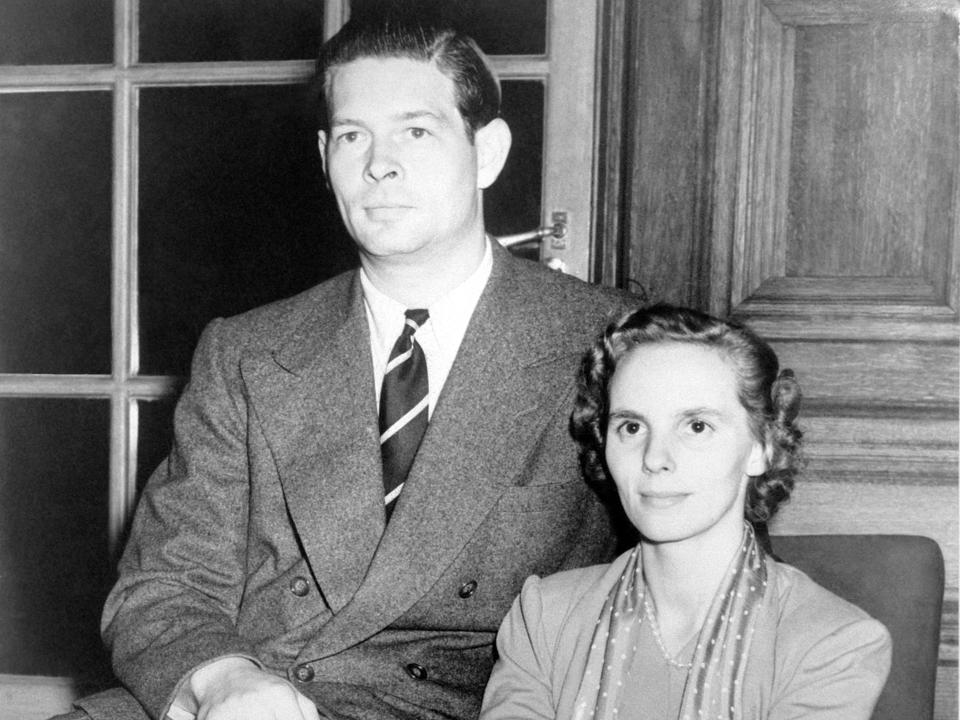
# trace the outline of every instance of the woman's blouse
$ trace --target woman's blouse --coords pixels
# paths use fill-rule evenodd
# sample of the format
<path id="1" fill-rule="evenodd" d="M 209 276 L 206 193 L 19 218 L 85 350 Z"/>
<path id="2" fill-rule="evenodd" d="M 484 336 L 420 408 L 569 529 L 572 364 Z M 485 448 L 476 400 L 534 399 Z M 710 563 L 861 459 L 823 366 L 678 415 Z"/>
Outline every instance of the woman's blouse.
<path id="1" fill-rule="evenodd" d="M 826 590 L 796 568 L 767 559 L 769 589 L 773 594 L 775 611 L 767 613 L 756 628 L 755 641 L 745 669 L 743 705 L 744 717 L 762 720 L 868 720 L 889 672 L 891 647 L 888 631 L 862 610 Z M 543 718 L 569 720 L 585 668 L 596 623 L 611 588 L 618 582 L 627 560 L 627 552 L 611 564 L 563 572 L 543 579 L 530 576 L 501 626 L 497 641 L 498 657 L 485 693 L 480 720 Z M 624 702 L 618 718 L 643 718 L 640 708 L 660 707 L 668 715 L 680 706 L 673 690 L 646 699 L 636 697 L 643 688 L 633 687 L 628 689 L 636 702 Z"/>

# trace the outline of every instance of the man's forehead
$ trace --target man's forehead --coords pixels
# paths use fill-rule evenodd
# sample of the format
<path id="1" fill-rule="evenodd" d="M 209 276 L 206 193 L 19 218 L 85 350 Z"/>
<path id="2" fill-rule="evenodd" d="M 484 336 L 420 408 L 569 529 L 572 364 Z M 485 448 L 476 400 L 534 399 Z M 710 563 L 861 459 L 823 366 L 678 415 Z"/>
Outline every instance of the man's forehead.
<path id="1" fill-rule="evenodd" d="M 328 92 L 338 84 L 343 85 L 343 77 L 354 77 L 368 74 L 374 76 L 409 77 L 411 82 L 423 82 L 427 79 L 440 85 L 449 86 L 451 90 L 455 90 L 454 82 L 440 67 L 436 61 L 402 56 L 371 56 L 359 57 L 333 66 L 326 71 L 326 84 Z"/>
<path id="2" fill-rule="evenodd" d="M 443 73 L 434 62 L 405 58 L 364 57 L 336 66 L 328 71 L 327 100 L 331 124 L 339 124 L 361 120 L 361 115 L 401 121 L 417 118 L 430 119 L 446 124 L 457 124 L 461 119 L 454 82 Z"/>

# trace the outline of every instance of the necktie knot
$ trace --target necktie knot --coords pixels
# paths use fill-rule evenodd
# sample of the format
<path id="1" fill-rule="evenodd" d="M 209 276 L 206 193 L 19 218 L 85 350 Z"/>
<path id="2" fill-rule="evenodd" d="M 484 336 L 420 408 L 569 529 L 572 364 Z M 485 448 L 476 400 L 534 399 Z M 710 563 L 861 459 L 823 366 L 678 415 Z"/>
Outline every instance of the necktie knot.
<path id="1" fill-rule="evenodd" d="M 417 308 L 419 309 L 409 309 L 405 311 L 406 324 L 403 333 L 412 335 L 429 319 L 429 313 L 427 309 Z"/>

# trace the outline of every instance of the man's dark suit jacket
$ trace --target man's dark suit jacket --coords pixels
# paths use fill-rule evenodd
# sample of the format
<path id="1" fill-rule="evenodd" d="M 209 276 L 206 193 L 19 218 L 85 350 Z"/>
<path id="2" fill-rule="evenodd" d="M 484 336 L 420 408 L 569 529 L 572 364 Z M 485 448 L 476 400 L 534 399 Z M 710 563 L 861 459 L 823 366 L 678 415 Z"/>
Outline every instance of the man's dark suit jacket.
<path id="1" fill-rule="evenodd" d="M 614 549 L 607 513 L 579 475 L 575 447 L 568 430 L 578 362 L 602 325 L 627 307 L 625 294 L 593 286 L 514 257 L 495 244 L 493 267 L 394 513 L 385 531 L 377 414 L 368 329 L 357 271 L 345 273 L 301 295 L 210 325 L 200 339 L 188 385 L 175 413 L 175 447 L 144 489 L 116 585 L 104 610 L 104 631 L 118 676 L 155 719 L 161 717 L 181 682 L 197 666 L 223 655 L 243 655 L 293 682 L 300 691 L 349 718 L 474 718 L 492 665 L 494 633 L 526 577 L 608 560 Z M 95 700 L 80 704 L 96 718 L 119 715 Z"/>

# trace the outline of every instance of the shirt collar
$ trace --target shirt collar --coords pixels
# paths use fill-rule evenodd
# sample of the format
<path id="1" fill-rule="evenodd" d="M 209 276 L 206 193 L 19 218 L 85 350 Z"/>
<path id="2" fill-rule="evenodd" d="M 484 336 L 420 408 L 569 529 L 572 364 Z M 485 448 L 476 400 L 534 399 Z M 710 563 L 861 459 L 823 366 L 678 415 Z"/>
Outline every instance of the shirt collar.
<path id="1" fill-rule="evenodd" d="M 488 235 L 483 256 L 475 271 L 459 285 L 429 306 L 430 320 L 422 327 L 425 332 L 428 328 L 435 336 L 438 344 L 446 354 L 455 355 L 468 325 L 469 321 L 490 276 L 493 263 L 491 241 Z M 391 298 L 375 287 L 361 266 L 360 278 L 371 334 L 371 341 L 388 353 L 404 326 L 404 313 L 408 308 Z"/>

